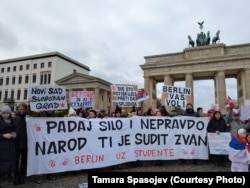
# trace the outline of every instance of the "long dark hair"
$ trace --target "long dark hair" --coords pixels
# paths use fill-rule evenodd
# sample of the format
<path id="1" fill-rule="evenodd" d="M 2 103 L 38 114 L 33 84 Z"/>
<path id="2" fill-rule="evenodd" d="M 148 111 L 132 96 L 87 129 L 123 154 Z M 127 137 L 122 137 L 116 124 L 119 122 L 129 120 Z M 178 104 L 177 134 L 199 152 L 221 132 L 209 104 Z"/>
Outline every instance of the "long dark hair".
<path id="1" fill-rule="evenodd" d="M 222 117 L 221 111 L 217 110 L 215 111 L 214 111 L 212 116 L 211 119 L 212 120 L 216 120 L 216 119 L 215 115 L 219 113 L 220 114 L 220 118 L 219 119 L 223 118 Z"/>

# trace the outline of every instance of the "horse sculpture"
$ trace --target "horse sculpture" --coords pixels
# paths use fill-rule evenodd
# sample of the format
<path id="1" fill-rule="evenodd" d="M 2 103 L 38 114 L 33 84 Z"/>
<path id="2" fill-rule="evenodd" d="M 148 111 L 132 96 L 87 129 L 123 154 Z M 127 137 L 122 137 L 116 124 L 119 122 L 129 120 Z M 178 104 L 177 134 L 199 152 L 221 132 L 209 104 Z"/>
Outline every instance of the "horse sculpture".
<path id="1" fill-rule="evenodd" d="M 206 34 L 202 32 L 201 33 L 197 33 L 197 37 L 196 42 L 197 46 L 202 46 L 207 45 L 207 41 Z"/>
<path id="2" fill-rule="evenodd" d="M 206 45 L 209 45 L 210 43 L 210 31 L 208 31 L 207 34 L 206 41 Z"/>
<path id="3" fill-rule="evenodd" d="M 212 44 L 217 44 L 215 43 L 221 39 L 219 37 L 220 31 L 219 29 L 216 33 L 216 35 L 217 36 L 213 37 L 212 42 Z"/>
<path id="4" fill-rule="evenodd" d="M 189 46 L 190 44 L 193 48 L 195 44 L 190 35 L 188 35 L 189 42 Z"/>

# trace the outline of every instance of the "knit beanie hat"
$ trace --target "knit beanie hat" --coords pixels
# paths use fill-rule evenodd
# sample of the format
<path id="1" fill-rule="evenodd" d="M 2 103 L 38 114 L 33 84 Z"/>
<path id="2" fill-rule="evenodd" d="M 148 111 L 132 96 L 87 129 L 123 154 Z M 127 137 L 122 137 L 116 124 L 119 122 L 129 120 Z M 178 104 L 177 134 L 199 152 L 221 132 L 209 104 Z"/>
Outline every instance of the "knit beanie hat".
<path id="1" fill-rule="evenodd" d="M 11 114 L 11 110 L 9 106 L 5 105 L 6 106 L 3 106 L 1 110 L 1 115 L 3 113 L 7 113 Z"/>
<path id="2" fill-rule="evenodd" d="M 238 135 L 242 134 L 242 133 L 246 132 L 246 130 L 242 128 L 241 127 L 238 131 Z"/>

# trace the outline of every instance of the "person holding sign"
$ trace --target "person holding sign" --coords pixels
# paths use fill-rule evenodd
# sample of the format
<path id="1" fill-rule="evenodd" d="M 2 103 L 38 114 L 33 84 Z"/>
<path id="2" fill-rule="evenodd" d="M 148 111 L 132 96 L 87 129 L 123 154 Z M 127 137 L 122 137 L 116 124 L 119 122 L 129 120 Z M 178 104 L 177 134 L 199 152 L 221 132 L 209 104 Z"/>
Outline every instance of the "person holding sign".
<path id="1" fill-rule="evenodd" d="M 198 107 L 197 110 L 198 117 L 206 117 L 206 115 L 203 111 L 203 108 L 202 107 Z"/>
<path id="2" fill-rule="evenodd" d="M 158 109 L 157 111 L 156 109 L 155 116 L 159 117 L 163 116 L 162 113 L 162 111 Z M 160 160 L 156 160 L 155 162 L 155 166 L 163 166 L 163 162 Z M 164 113 L 164 115 L 165 115 L 165 114 Z"/>
<path id="3" fill-rule="evenodd" d="M 108 117 L 106 113 L 105 109 L 101 109 L 97 116 L 99 118 L 107 118 Z"/>
<path id="4" fill-rule="evenodd" d="M 186 108 L 183 114 L 183 116 L 184 116 L 199 117 L 197 113 L 197 112 L 194 111 L 193 104 L 191 103 L 187 103 Z"/>
<path id="5" fill-rule="evenodd" d="M 121 107 L 120 109 L 117 105 L 116 107 L 115 112 L 115 117 L 121 117 L 122 112 Z"/>
<path id="6" fill-rule="evenodd" d="M 161 116 L 169 116 L 170 118 L 170 115 L 167 110 L 165 106 L 163 105 L 161 105 L 161 107 L 159 109 L 161 113 Z"/>
<path id="7" fill-rule="evenodd" d="M 97 114 L 98 113 L 94 110 L 92 108 L 89 112 L 89 114 L 87 118 L 88 119 L 96 118 Z"/>
<path id="8" fill-rule="evenodd" d="M 191 103 L 187 103 L 186 106 L 186 108 L 183 114 L 183 116 L 196 117 L 198 117 L 198 114 L 194 111 L 193 106 L 193 104 Z M 187 159 L 180 159 L 180 161 L 182 164 L 186 164 Z M 197 164 L 197 160 L 196 161 L 195 159 L 191 161 L 195 164 Z"/>
<path id="9" fill-rule="evenodd" d="M 215 133 L 219 135 L 222 132 L 228 132 L 228 128 L 226 123 L 222 116 L 220 111 L 214 111 L 213 115 L 209 121 L 208 124 L 207 128 L 207 132 L 211 133 Z M 224 155 L 214 155 L 210 154 L 209 159 L 210 157 L 211 162 L 215 163 L 216 166 L 225 166 L 226 158 L 226 156 Z"/>
<path id="10" fill-rule="evenodd" d="M 33 111 L 30 109 L 30 105 L 28 105 L 28 114 L 33 117 L 63 117 L 68 116 L 69 112 L 70 114 L 72 110 L 70 107 L 70 104 L 67 99 L 68 105 L 68 109 L 62 110 L 55 110 L 39 111 Z M 38 175 L 36 178 L 36 183 L 39 184 L 43 183 L 43 179 L 44 175 Z M 48 174 L 47 177 L 47 179 L 52 180 L 56 180 L 56 178 L 57 178 L 55 174 Z M 30 103 L 30 100 L 28 100 L 28 103 Z M 76 114 L 75 110 L 74 113 Z"/>
<path id="11" fill-rule="evenodd" d="M 146 112 L 145 116 L 153 116 L 154 114 L 154 112 L 151 106 L 150 106 Z"/>
<path id="12" fill-rule="evenodd" d="M 171 113 L 170 117 L 174 117 L 178 116 L 177 111 L 176 109 L 172 109 L 171 112 Z"/>
<path id="13" fill-rule="evenodd" d="M 87 116 L 87 109 L 86 111 L 85 107 L 80 107 L 82 108 L 77 109 L 77 114 L 78 116 L 83 118 L 87 118 L 88 114 Z"/>

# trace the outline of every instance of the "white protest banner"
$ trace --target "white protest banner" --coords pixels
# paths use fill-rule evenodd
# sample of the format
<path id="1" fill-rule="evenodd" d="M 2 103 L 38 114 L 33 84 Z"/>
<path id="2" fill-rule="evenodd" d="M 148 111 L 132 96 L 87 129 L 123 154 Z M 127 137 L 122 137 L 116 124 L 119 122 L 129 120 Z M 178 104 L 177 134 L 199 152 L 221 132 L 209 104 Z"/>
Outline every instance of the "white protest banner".
<path id="1" fill-rule="evenodd" d="M 245 105 L 248 106 L 250 106 L 250 100 L 248 99 L 245 100 Z"/>
<path id="2" fill-rule="evenodd" d="M 112 106 L 115 107 L 117 106 L 122 107 L 130 107 L 137 106 L 136 94 L 138 89 L 138 86 L 136 85 L 124 85 L 120 84 L 122 85 L 111 85 L 111 96 Z"/>
<path id="3" fill-rule="evenodd" d="M 229 149 L 229 143 L 231 140 L 231 134 L 228 132 L 221 132 L 220 134 L 214 133 L 208 133 L 208 140 L 209 150 L 210 154 L 224 155 L 228 155 Z"/>
<path id="4" fill-rule="evenodd" d="M 84 107 L 93 107 L 94 92 L 92 91 L 70 91 L 70 95 L 69 93 L 71 103 L 71 107 L 75 109 L 77 108 Z"/>
<path id="5" fill-rule="evenodd" d="M 240 119 L 243 121 L 248 120 L 250 117 L 250 105 L 243 105 L 242 107 L 241 105 L 240 114 Z"/>
<path id="6" fill-rule="evenodd" d="M 78 117 L 46 118 L 41 118 L 27 117 L 28 151 L 28 161 L 27 176 L 31 175 L 52 173 L 84 169 L 90 169 L 110 166 L 127 162 L 139 160 L 160 160 L 193 159 L 208 159 L 208 148 L 206 128 L 208 122 L 208 118 L 176 117 L 172 118 L 166 117 L 148 117 L 134 116 L 131 118 L 115 118 L 93 119 L 86 119 Z"/>
<path id="7" fill-rule="evenodd" d="M 68 108 L 67 104 L 66 91 L 64 86 L 29 86 L 28 92 L 29 92 L 30 103 L 30 107 L 32 111 L 40 111 L 57 110 L 66 109 Z"/>
<path id="8" fill-rule="evenodd" d="M 187 87 L 179 87 L 168 85 L 164 85 L 162 89 L 163 95 L 165 100 L 165 105 L 168 106 L 178 107 L 185 108 L 186 106 L 186 96 L 191 96 L 191 92 L 192 92 L 191 88 Z"/>
<path id="9" fill-rule="evenodd" d="M 219 104 L 211 104 L 211 110 L 212 108 L 215 112 L 216 111 L 220 109 L 219 107 Z"/>

